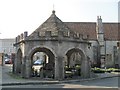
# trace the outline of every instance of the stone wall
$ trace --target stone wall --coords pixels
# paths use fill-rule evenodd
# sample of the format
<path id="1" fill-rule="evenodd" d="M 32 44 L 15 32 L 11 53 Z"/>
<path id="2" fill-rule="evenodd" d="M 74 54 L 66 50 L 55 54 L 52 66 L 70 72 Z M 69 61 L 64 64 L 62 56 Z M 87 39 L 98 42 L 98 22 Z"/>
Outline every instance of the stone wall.
<path id="1" fill-rule="evenodd" d="M 116 56 L 114 55 L 118 52 L 115 53 L 115 46 L 117 51 L 117 41 L 106 41 L 105 48 L 106 46 L 105 50 L 106 56 L 106 66 L 109 67 L 114 67 L 115 65 Z"/>

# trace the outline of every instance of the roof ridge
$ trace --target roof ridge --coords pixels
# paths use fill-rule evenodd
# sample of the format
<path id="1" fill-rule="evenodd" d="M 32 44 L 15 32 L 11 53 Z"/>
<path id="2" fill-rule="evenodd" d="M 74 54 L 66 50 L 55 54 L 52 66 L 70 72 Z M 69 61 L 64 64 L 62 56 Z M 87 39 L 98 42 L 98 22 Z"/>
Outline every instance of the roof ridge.
<path id="1" fill-rule="evenodd" d="M 63 22 L 66 23 L 97 23 L 95 22 Z"/>

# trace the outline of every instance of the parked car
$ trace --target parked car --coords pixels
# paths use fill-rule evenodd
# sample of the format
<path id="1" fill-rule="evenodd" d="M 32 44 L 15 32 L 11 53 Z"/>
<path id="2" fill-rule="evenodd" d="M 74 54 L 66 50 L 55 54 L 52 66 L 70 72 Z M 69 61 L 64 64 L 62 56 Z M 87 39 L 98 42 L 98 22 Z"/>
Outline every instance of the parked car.
<path id="1" fill-rule="evenodd" d="M 39 65 L 43 64 L 43 60 L 39 59 L 35 61 L 34 64 L 35 65 Z"/>
<path id="2" fill-rule="evenodd" d="M 12 60 L 8 58 L 5 59 L 5 64 L 12 64 Z"/>

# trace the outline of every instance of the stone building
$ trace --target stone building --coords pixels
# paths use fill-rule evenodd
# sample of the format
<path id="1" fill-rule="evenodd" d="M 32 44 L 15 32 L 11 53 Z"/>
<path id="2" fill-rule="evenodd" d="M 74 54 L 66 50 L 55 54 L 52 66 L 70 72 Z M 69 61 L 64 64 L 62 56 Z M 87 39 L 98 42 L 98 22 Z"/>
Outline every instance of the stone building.
<path id="1" fill-rule="evenodd" d="M 51 16 L 30 35 L 29 36 L 27 32 L 25 32 L 17 37 L 16 36 L 16 41 L 14 45 L 16 48 L 16 58 L 13 65 L 14 69 L 14 73 L 19 74 L 21 74 L 21 76 L 26 78 L 30 78 L 32 74 L 32 68 L 34 64 L 34 56 L 37 56 L 36 53 L 42 52 L 44 56 L 44 60 L 43 67 L 41 70 L 42 73 L 41 78 L 44 78 L 43 73 L 46 75 L 50 74 L 54 76 L 55 79 L 63 79 L 65 78 L 66 66 L 72 68 L 76 67 L 77 65 L 80 66 L 80 70 L 77 72 L 81 74 L 81 77 L 86 78 L 90 77 L 90 70 L 91 66 L 103 67 L 115 67 L 116 63 L 118 65 L 117 51 L 118 39 L 118 23 L 103 23 L 101 17 L 98 16 L 97 20 L 97 24 L 96 22 L 63 22 L 55 15 L 55 11 L 53 10 Z"/>
<path id="2" fill-rule="evenodd" d="M 55 11 L 53 11 L 51 16 L 31 34 L 28 37 L 27 32 L 25 32 L 16 38 L 16 43 L 14 44 L 16 48 L 16 59 L 15 59 L 13 67 L 14 67 L 14 73 L 23 75 L 21 77 L 30 78 L 32 74 L 32 67 L 34 63 L 33 61 L 33 57 L 36 53 L 41 52 L 45 53 L 48 58 L 48 62 L 45 58 L 44 62 L 43 67 L 44 68 L 40 69 L 43 75 L 44 74 L 46 77 L 49 74 L 53 75 L 55 79 L 60 79 L 60 80 L 65 78 L 65 66 L 73 68 L 75 65 L 79 65 L 81 66 L 81 70 L 77 73 L 81 73 L 81 77 L 88 78 L 86 77 L 90 77 L 90 67 L 89 60 L 87 55 L 87 51 L 89 44 L 88 37 L 87 35 L 83 35 L 79 33 L 73 31 L 63 22 L 55 15 Z M 79 55 L 81 59 L 77 61 L 75 61 L 74 65 L 71 65 L 71 56 L 75 53 L 79 53 Z M 42 75 L 41 76 L 41 78 L 44 78 Z"/>
<path id="3" fill-rule="evenodd" d="M 118 23 L 112 23 L 108 22 L 106 23 L 102 22 L 102 20 L 101 16 L 98 16 L 97 18 L 97 22 L 64 22 L 70 29 L 76 32 L 80 33 L 84 35 L 88 35 L 89 37 L 89 41 L 91 44 L 91 45 L 87 52 L 89 53 L 87 54 L 90 59 L 91 63 L 95 65 L 93 66 L 104 67 L 115 67 L 116 64 L 118 64 L 117 60 L 117 56 L 116 56 L 117 54 L 118 44 L 120 40 L 119 30 L 118 27 Z"/>

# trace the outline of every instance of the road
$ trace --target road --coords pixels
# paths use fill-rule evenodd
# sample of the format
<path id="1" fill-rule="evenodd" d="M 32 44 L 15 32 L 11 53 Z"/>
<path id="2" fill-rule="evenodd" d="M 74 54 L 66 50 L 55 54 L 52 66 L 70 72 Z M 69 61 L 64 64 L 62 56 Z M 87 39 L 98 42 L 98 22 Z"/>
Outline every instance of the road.
<path id="1" fill-rule="evenodd" d="M 109 78 L 94 80 L 90 81 L 78 82 L 71 83 L 57 84 L 42 85 L 19 85 L 7 86 L 3 86 L 3 88 L 118 88 L 118 77 L 112 77 L 114 78 Z"/>
<path id="2" fill-rule="evenodd" d="M 113 88 L 118 88 L 118 77 L 114 77 L 112 78 L 108 78 L 93 80 L 89 81 L 77 82 L 66 83 L 58 84 L 45 84 L 41 85 L 40 83 L 40 85 L 36 84 L 32 85 L 15 85 L 3 86 L 2 88 L 9 88 L 6 90 L 15 90 L 13 89 L 17 90 L 15 89 L 19 90 L 20 88 L 29 88 L 29 90 L 33 89 L 34 90 L 36 87 L 36 89 L 43 88 L 46 90 L 52 90 L 52 88 L 55 88 L 55 90 L 58 88 L 70 88 L 66 90 L 69 90 L 71 88 L 88 88 L 90 90 L 89 88 L 101 88 L 105 88 L 105 90 L 108 88 L 110 88 L 107 90 L 110 90 L 111 87 L 111 90 L 115 89 Z M 9 65 L 6 66 L 2 68 L 3 70 L 2 69 L 3 73 L 2 82 L 10 81 L 13 82 L 17 79 L 9 78 L 11 77 L 6 74 L 4 74 L 10 71 L 11 71 L 11 66 L 7 66 Z M 26 80 L 19 79 L 24 82 Z M 22 90 L 24 90 L 24 89 L 20 89 Z M 119 80 L 120 82 L 120 77 Z M 5 89 L 1 89 L 3 90 Z M 90 89 L 92 90 L 94 89 Z"/>

